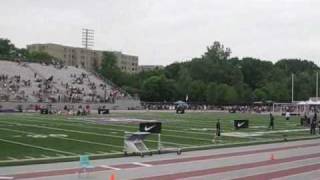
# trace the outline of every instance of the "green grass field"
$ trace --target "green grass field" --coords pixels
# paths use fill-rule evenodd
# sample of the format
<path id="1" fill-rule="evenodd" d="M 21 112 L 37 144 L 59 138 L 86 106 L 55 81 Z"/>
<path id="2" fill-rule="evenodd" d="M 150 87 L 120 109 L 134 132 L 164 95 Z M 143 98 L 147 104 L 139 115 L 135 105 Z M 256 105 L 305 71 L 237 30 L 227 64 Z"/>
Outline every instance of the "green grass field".
<path id="1" fill-rule="evenodd" d="M 244 114 L 238 113 L 234 114 L 224 113 L 202 112 L 187 112 L 186 114 L 178 115 L 173 112 L 136 112 L 113 112 L 109 115 L 101 116 L 96 115 L 86 116 L 45 115 L 25 113 L 23 114 L 0 114 L 0 162 L 5 162 L 45 158 L 52 159 L 61 157 L 76 156 L 80 154 L 100 155 L 104 154 L 121 153 L 123 150 L 123 141 L 124 131 L 128 131 L 133 132 L 138 131 L 138 124 L 126 123 L 120 123 L 113 120 L 126 118 L 131 119 L 158 120 L 163 122 L 161 139 L 164 146 L 173 147 L 194 147 L 208 145 L 220 145 L 222 144 L 256 142 L 270 140 L 279 140 L 285 135 L 289 138 L 297 138 L 310 137 L 309 131 L 300 126 L 299 117 L 292 117 L 291 121 L 286 121 L 283 117 L 275 116 L 275 131 L 268 130 L 269 116 L 256 114 Z M 233 125 L 233 119 L 250 119 L 250 125 L 249 129 L 234 130 Z M 215 129 L 215 124 L 217 119 L 221 119 L 222 131 L 222 136 L 213 141 Z M 157 135 L 152 135 L 147 139 L 146 143 L 151 149 L 155 149 L 157 145 Z M 257 136 L 250 136 L 255 133 Z M 283 130 L 289 130 L 287 133 Z"/>

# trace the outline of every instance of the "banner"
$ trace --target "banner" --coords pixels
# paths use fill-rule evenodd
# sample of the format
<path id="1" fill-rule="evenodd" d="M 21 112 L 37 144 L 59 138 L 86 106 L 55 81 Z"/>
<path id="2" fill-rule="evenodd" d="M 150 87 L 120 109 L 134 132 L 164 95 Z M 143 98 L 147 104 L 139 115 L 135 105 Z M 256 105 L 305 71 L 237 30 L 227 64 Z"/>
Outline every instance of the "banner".
<path id="1" fill-rule="evenodd" d="M 157 134 L 161 133 L 161 122 L 148 122 L 144 123 L 140 123 L 140 132 L 144 132 L 157 133 Z"/>

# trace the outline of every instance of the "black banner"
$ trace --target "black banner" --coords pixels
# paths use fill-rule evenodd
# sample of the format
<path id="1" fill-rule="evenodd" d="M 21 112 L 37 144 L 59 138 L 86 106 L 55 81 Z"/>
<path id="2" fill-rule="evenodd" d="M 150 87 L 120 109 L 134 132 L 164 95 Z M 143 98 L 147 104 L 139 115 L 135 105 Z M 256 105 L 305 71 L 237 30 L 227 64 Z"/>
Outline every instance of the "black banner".
<path id="1" fill-rule="evenodd" d="M 235 129 L 246 128 L 250 127 L 249 126 L 249 120 L 234 120 L 234 125 Z"/>
<path id="2" fill-rule="evenodd" d="M 157 133 L 157 134 L 161 133 L 161 122 L 148 122 L 144 123 L 140 123 L 140 132 L 144 132 Z"/>

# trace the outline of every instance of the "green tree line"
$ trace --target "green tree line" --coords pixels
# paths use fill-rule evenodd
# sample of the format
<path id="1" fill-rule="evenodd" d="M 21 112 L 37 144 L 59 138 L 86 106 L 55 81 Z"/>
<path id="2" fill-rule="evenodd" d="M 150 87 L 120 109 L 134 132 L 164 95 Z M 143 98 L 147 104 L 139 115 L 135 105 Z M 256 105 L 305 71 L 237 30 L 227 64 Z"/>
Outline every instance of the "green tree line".
<path id="1" fill-rule="evenodd" d="M 176 62 L 169 65 L 163 69 L 143 72 L 136 74 L 128 74 L 120 71 L 115 65 L 115 57 L 110 53 L 106 53 L 104 57 L 104 62 L 110 62 L 109 59 L 113 59 L 114 65 L 113 67 L 103 64 L 98 71 L 132 94 L 138 94 L 142 101 L 169 101 L 184 100 L 187 95 L 188 100 L 194 102 L 205 102 L 211 104 L 246 104 L 258 101 L 266 101 L 287 102 L 291 101 L 291 74 L 294 73 L 295 90 L 294 100 L 306 100 L 310 97 L 315 96 L 316 78 L 316 72 L 320 69 L 311 61 L 296 59 L 282 59 L 274 63 L 270 61 L 249 57 L 240 58 L 236 57 L 231 57 L 231 48 L 226 48 L 220 42 L 214 42 L 204 53 L 200 58 L 194 58 L 186 62 Z"/>

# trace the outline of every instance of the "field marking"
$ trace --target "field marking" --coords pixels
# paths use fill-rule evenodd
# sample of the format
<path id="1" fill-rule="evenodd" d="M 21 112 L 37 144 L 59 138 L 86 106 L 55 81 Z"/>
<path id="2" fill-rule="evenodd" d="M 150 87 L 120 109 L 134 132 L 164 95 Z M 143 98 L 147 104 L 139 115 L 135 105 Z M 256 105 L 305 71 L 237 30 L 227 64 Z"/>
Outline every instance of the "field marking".
<path id="1" fill-rule="evenodd" d="M 115 153 L 122 152 L 122 151 L 110 150 L 110 152 Z"/>
<path id="2" fill-rule="evenodd" d="M 13 158 L 15 157 L 8 156 L 7 159 L 14 160 L 19 160 L 15 158 Z"/>
<path id="3" fill-rule="evenodd" d="M 100 167 L 108 169 L 117 170 L 122 170 L 120 168 L 116 168 L 111 166 L 105 165 L 101 165 L 98 167 Z"/>
<path id="4" fill-rule="evenodd" d="M 56 156 L 61 157 L 65 157 L 65 155 L 61 154 L 56 154 Z"/>
<path id="5" fill-rule="evenodd" d="M 238 138 L 245 137 L 257 137 L 269 134 L 281 133 L 288 132 L 296 132 L 309 131 L 309 129 L 290 129 L 288 130 L 280 130 L 266 131 L 262 131 L 246 132 L 230 132 L 222 133 L 223 136 L 234 137 L 240 137 Z"/>
<path id="6" fill-rule="evenodd" d="M 182 130 L 165 129 L 162 131 L 167 131 L 178 132 L 188 134 L 209 135 L 212 135 L 212 133 L 194 132 L 193 132 Z M 71 122 L 82 123 L 89 123 L 95 125 L 99 125 L 95 122 L 97 121 L 89 120 L 83 120 L 71 119 Z M 65 120 L 56 118 L 52 118 L 52 120 L 57 121 L 61 121 L 60 124 L 63 124 L 67 126 L 74 126 L 69 124 L 70 122 L 70 120 Z M 129 128 L 133 129 L 132 128 L 136 129 L 136 127 L 126 125 L 112 124 L 107 124 L 110 126 L 120 127 Z M 111 128 L 90 127 L 86 127 L 88 128 L 103 129 L 108 129 L 118 131 L 122 131 L 122 130 Z M 28 119 L 28 121 L 44 122 L 45 121 L 40 118 L 36 118 L 40 120 Z M 177 137 L 184 138 L 185 138 L 185 136 L 179 136 Z M 162 135 L 165 136 L 175 136 L 173 135 Z M 77 125 L 75 126 L 79 126 L 83 127 L 80 123 L 79 125 Z M 64 123 L 64 122 L 68 122 L 69 123 Z M 46 122 L 44 123 L 49 123 L 47 122 Z M 187 122 L 185 123 L 190 123 L 188 122 Z M 188 127 L 186 128 L 191 128 L 189 127 Z M 179 121 L 181 121 L 180 119 Z M 181 129 L 183 129 L 182 127 Z"/>
<path id="7" fill-rule="evenodd" d="M 166 137 L 165 136 L 169 137 L 173 137 L 185 139 L 189 139 L 205 141 L 211 142 L 212 139 L 196 138 L 188 136 L 184 136 L 170 135 L 162 134 L 162 137 Z M 207 135 L 212 135 L 212 133 L 202 133 L 194 132 L 179 130 L 169 130 L 165 129 L 162 131 L 171 131 L 183 133 L 190 134 L 190 133 L 194 134 Z M 122 130 L 111 128 L 104 126 L 106 128 L 96 127 L 85 127 L 88 128 L 105 130 L 111 130 L 123 132 L 125 130 Z M 108 126 L 119 127 L 129 128 L 133 129 L 132 128 L 136 129 L 136 127 L 126 125 L 112 124 L 108 124 Z M 83 121 L 78 120 L 74 120 L 75 122 L 86 123 L 86 122 L 95 125 L 99 125 L 95 122 L 97 121 L 89 120 L 81 120 Z M 171 142 L 167 142 L 168 144 L 172 144 L 186 146 L 192 146 L 194 145 L 187 144 L 175 143 Z M 56 119 L 56 121 L 62 121 L 69 122 L 66 120 L 62 120 Z M 39 122 L 40 121 L 34 120 L 29 120 L 31 121 L 35 121 Z M 76 126 L 83 127 L 82 125 L 78 125 Z M 154 142 L 151 140 L 146 140 L 152 142 Z M 68 125 L 65 126 L 73 126 L 68 124 Z M 39 120 L 42 122 L 43 122 L 43 120 Z M 67 123 L 62 123 L 65 124 Z"/>
<path id="8" fill-rule="evenodd" d="M 75 130 L 71 130 L 60 128 L 56 128 L 44 126 L 34 125 L 18 123 L 6 122 L 0 122 L 0 123 L 5 124 L 12 124 L 22 126 L 31 127 L 35 127 L 39 128 L 55 130 L 69 132 L 84 134 L 88 134 L 92 135 L 108 137 L 113 137 L 121 139 L 123 139 L 123 136 L 110 135 L 97 133 L 89 132 L 79 131 Z M 189 147 L 193 146 L 194 145 L 182 143 L 176 143 L 165 141 L 161 141 L 166 144 L 171 144 L 180 146 Z M 150 140 L 145 140 L 145 142 L 151 142 L 158 143 L 158 141 Z M 57 136 L 56 138 L 58 138 Z"/>
<path id="9" fill-rule="evenodd" d="M 153 167 L 151 166 L 153 165 L 144 163 L 138 162 L 133 162 L 132 164 L 145 167 Z"/>
<path id="10" fill-rule="evenodd" d="M 94 125 L 98 125 L 96 121 L 90 120 L 80 120 L 76 119 L 66 120 L 55 118 L 50 119 L 56 121 L 61 121 L 61 123 L 65 124 L 69 124 L 70 122 L 83 123 L 89 123 Z M 186 131 L 182 130 L 165 129 L 162 131 L 167 131 L 180 132 L 189 134 L 190 133 L 194 134 L 207 135 L 211 135 L 211 133 L 195 132 Z M 136 129 L 136 127 L 126 125 L 114 124 L 107 124 L 110 126 L 120 127 L 129 128 L 133 129 L 132 128 Z M 29 120 L 27 121 L 31 121 L 44 122 L 43 118 L 37 117 L 35 117 L 39 120 L 30 119 L 32 118 L 25 118 Z M 89 127 L 92 128 L 100 128 L 98 127 Z M 120 131 L 118 129 L 112 129 L 114 130 Z M 190 122 L 187 121 L 185 122 L 190 124 Z M 185 126 L 183 127 L 190 128 L 189 126 L 187 127 Z M 78 126 L 82 126 L 80 123 Z M 111 130 L 112 128 L 107 128 Z M 185 121 L 183 120 L 178 120 L 181 121 Z M 44 123 L 49 123 L 47 122 L 46 122 Z M 183 128 L 182 128 L 180 129 L 185 129 Z M 167 136 L 165 135 L 164 135 L 162 136 Z M 68 123 L 63 123 L 66 122 Z M 207 128 L 207 123 L 206 126 Z M 202 126 L 201 128 L 203 128 Z M 104 129 L 103 127 L 102 129 Z"/>
<path id="11" fill-rule="evenodd" d="M 64 121 L 59 123 L 54 123 L 56 124 L 65 125 L 63 126 L 79 127 L 83 127 L 92 129 L 111 130 L 122 132 L 125 130 L 116 129 L 114 128 L 110 128 L 106 126 L 103 127 L 105 128 L 99 127 L 87 127 L 83 125 L 79 124 L 75 125 L 68 123 L 64 123 L 64 122 L 68 122 L 67 120 L 63 120 L 55 119 L 55 121 Z M 213 133 L 194 132 L 190 131 L 182 130 L 171 130 L 165 129 L 162 131 L 169 131 L 182 133 L 187 134 L 207 135 L 213 135 Z M 205 141 L 211 141 L 211 139 L 201 138 L 196 138 L 187 136 L 183 136 L 173 135 L 162 134 L 162 136 L 174 137 L 186 139 L 191 139 Z M 108 125 L 108 126 L 119 127 L 129 128 L 133 128 L 136 129 L 136 127 L 129 126 L 127 125 L 109 124 Z M 95 121 L 89 120 L 83 120 L 81 121 L 85 121 L 81 123 L 85 123 L 90 122 L 90 124 L 97 125 L 98 125 Z M 52 124 L 48 122 L 44 122 L 43 120 L 39 120 L 29 119 L 26 121 L 43 122 L 41 123 Z M 79 120 L 75 121 L 78 122 L 78 121 Z M 189 129 L 191 128 L 189 127 L 188 127 Z"/>
<path id="12" fill-rule="evenodd" d="M 111 147 L 122 148 L 124 147 L 120 146 L 108 144 L 101 143 L 89 141 L 76 139 L 71 138 L 59 137 L 53 137 L 51 138 L 62 139 L 72 141 L 80 142 L 83 143 L 92 144 L 106 146 Z M 0 128 L 1 129 L 6 131 L 17 132 L 27 134 L 35 134 L 35 133 L 28 131 L 18 130 L 12 129 Z"/>
<path id="13" fill-rule="evenodd" d="M 42 154 L 40 156 L 45 158 L 49 158 L 51 157 L 43 154 Z"/>
<path id="14" fill-rule="evenodd" d="M 27 159 L 36 159 L 34 157 L 30 156 L 23 156 Z"/>
<path id="15" fill-rule="evenodd" d="M 103 143 L 95 142 L 84 140 L 69 138 L 60 138 L 58 139 L 63 139 L 67 140 L 80 142 L 83 143 L 92 144 L 104 146 L 113 147 L 119 148 L 123 148 L 123 146 L 114 145 L 108 144 Z M 56 137 L 54 138 L 59 138 L 57 137 Z"/>
<path id="16" fill-rule="evenodd" d="M 77 155 L 77 154 L 65 151 L 55 149 L 43 147 L 41 146 L 32 145 L 19 142 L 8 140 L 0 138 L 0 142 L 1 141 L 13 144 L 17 144 L 23 146 L 35 148 L 48 151 L 56 152 L 64 154 L 73 155 Z"/>

